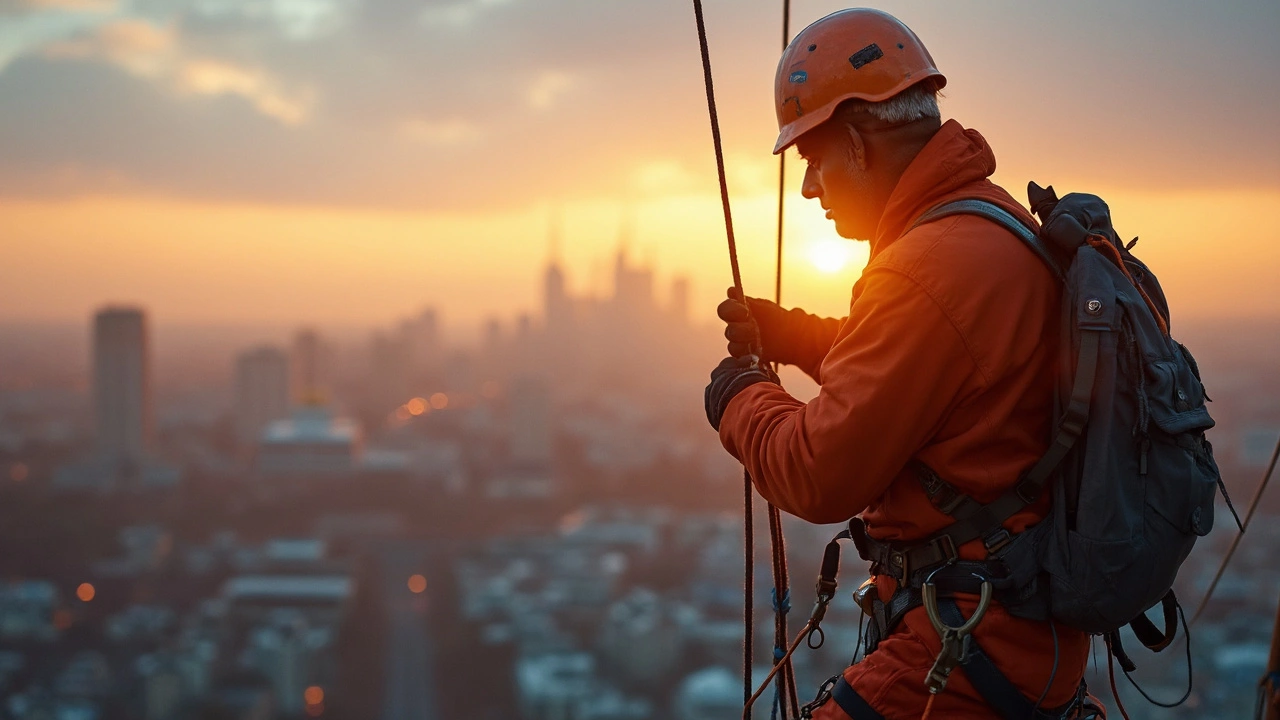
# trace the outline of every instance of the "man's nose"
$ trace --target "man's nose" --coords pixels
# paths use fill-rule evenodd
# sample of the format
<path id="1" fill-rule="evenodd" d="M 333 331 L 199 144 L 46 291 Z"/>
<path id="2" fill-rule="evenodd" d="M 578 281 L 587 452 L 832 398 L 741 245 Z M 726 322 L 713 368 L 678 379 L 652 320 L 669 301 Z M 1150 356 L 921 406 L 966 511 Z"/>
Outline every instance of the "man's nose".
<path id="1" fill-rule="evenodd" d="M 808 199 L 814 199 L 820 197 L 822 193 L 822 188 L 817 176 L 817 172 L 810 166 L 806 168 L 801 189 L 802 196 Z"/>

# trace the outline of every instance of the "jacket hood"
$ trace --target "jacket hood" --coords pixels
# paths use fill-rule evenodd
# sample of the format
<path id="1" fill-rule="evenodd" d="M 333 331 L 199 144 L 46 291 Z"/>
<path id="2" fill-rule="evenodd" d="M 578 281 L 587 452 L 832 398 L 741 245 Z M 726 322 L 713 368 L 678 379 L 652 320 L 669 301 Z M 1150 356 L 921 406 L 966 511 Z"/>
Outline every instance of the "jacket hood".
<path id="1" fill-rule="evenodd" d="M 996 170 L 996 160 L 993 151 L 978 131 L 965 128 L 955 120 L 947 120 L 908 166 L 891 194 L 881 218 L 871 248 L 873 256 L 899 237 L 923 213 L 966 186 L 981 183 L 978 187 L 966 188 L 965 196 L 992 200 L 1003 206 L 1009 203 L 1009 196 L 985 180 Z M 1019 208 L 1015 211 L 1020 215 L 1026 212 Z M 984 190 L 994 191 L 990 197 Z"/>

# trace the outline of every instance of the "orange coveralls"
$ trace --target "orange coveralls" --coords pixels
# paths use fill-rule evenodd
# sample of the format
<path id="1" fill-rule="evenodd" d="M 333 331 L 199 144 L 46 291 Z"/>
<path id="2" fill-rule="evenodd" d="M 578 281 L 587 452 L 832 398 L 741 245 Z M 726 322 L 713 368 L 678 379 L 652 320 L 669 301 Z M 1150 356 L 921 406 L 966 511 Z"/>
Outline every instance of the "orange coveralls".
<path id="1" fill-rule="evenodd" d="M 931 504 L 907 462 L 918 457 L 954 486 L 982 503 L 993 501 L 1044 453 L 1050 434 L 1060 289 L 1042 261 L 1009 232 L 984 219 L 967 215 L 951 216 L 904 233 L 925 210 L 946 201 L 970 197 L 989 200 L 1030 223 L 1033 217 L 1005 191 L 988 180 L 996 166 L 994 154 L 980 134 L 953 121 L 946 122 L 908 167 L 890 197 L 871 245 L 870 261 L 854 287 L 848 317 L 837 321 L 796 312 L 769 354 L 801 368 L 821 384 L 819 396 L 804 404 L 770 382 L 751 385 L 729 403 L 719 430 L 723 445 L 748 468 L 760 494 L 783 510 L 814 523 L 838 523 L 860 513 L 872 538 L 902 541 L 920 540 L 952 522 Z M 928 697 L 923 681 L 941 646 L 923 608 L 916 608 L 868 657 L 845 671 L 845 679 L 874 709 L 890 720 L 920 717 Z M 994 602 L 973 636 L 998 667 L 1033 702 L 1045 691 L 1054 661 L 1054 638 L 1049 625 L 1015 618 Z M 1050 708 L 1070 702 L 1081 680 L 1090 646 L 1088 634 L 1058 626 L 1058 669 L 1041 707 Z M 933 718 L 989 718 L 994 715 L 959 668 L 934 703 Z M 1044 518 L 1049 493 L 1040 502 L 1008 519 L 1004 527 L 1016 533 Z M 986 556 L 980 541 L 960 547 L 961 558 L 980 560 Z M 877 577 L 881 598 L 887 601 L 896 586 L 890 577 Z M 817 717 L 845 718 L 834 702 L 825 703 Z M 961 611 L 970 615 L 977 603 L 960 598 Z"/>

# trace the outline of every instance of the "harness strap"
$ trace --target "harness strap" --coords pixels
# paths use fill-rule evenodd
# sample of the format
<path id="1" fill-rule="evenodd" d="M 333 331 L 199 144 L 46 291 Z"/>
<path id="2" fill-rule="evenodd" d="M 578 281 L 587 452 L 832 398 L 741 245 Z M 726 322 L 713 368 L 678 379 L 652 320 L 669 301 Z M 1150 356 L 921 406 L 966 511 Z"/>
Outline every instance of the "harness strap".
<path id="1" fill-rule="evenodd" d="M 1002 526 L 1004 521 L 1039 498 L 1052 474 L 1078 441 L 1087 422 L 1098 365 L 1101 330 L 1082 328 L 1075 376 L 1069 403 L 1054 438 L 1047 451 L 1016 485 L 989 504 L 983 505 L 957 490 L 921 462 L 916 463 L 923 487 L 936 507 L 945 513 L 948 507 L 955 509 L 951 514 L 956 521 L 920 544 L 899 552 L 908 570 L 930 560 L 937 562 L 952 559 L 956 556 L 955 549 L 975 539 L 982 539 L 989 553 L 997 552 L 1013 538 Z"/>
<path id="2" fill-rule="evenodd" d="M 831 690 L 831 699 L 853 720 L 885 720 L 884 716 L 878 712 L 867 703 L 845 679 L 842 674 L 836 681 Z"/>
<path id="3" fill-rule="evenodd" d="M 972 685 L 992 709 L 1005 720 L 1048 720 L 1062 718 L 1072 711 L 1081 700 L 1081 693 L 1065 706 L 1047 711 L 1038 709 L 996 666 L 971 636 L 969 642 L 969 653 L 961 668 Z M 940 618 L 949 625 L 962 625 L 965 619 L 954 599 L 946 599 L 939 602 L 938 609 Z"/>

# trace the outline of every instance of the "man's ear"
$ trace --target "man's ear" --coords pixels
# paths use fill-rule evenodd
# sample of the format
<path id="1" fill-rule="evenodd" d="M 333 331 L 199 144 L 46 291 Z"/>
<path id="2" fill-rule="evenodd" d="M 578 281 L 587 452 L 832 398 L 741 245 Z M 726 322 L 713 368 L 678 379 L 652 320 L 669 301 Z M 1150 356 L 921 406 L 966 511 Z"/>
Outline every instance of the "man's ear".
<path id="1" fill-rule="evenodd" d="M 865 142 L 860 133 L 856 130 L 852 124 L 846 124 L 845 127 L 849 142 L 849 160 L 853 164 L 861 171 L 866 171 L 868 166 L 867 159 L 867 150 Z"/>

